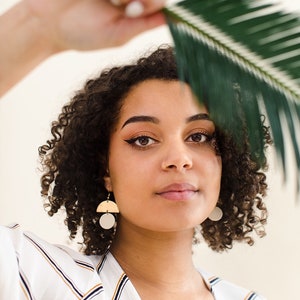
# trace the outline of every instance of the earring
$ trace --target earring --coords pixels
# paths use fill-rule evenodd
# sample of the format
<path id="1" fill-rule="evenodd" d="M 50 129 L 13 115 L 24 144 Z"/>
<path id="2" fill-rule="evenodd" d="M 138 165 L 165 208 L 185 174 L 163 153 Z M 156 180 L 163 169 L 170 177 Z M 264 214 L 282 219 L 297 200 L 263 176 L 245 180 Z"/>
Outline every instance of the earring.
<path id="1" fill-rule="evenodd" d="M 105 213 L 100 217 L 99 222 L 99 223 L 102 228 L 107 230 L 112 228 L 115 224 L 116 221 L 114 215 L 111 213 L 119 213 L 119 210 L 116 203 L 110 200 L 110 193 L 108 193 L 107 199 L 101 202 L 98 206 L 96 210 L 96 212 L 101 213 Z"/>
<path id="2" fill-rule="evenodd" d="M 213 210 L 208 217 L 211 221 L 217 221 L 221 220 L 221 219 L 223 215 L 223 213 L 222 209 L 217 206 L 213 209 Z"/>

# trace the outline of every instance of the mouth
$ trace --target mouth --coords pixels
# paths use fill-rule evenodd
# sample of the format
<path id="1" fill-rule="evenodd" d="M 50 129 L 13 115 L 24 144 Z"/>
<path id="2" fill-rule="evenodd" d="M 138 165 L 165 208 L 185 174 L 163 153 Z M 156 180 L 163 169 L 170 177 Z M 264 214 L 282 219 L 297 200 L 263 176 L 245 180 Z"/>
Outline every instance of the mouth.
<path id="1" fill-rule="evenodd" d="M 177 201 L 186 201 L 192 199 L 199 191 L 196 187 L 192 185 L 187 183 L 179 184 L 175 183 L 177 184 L 172 184 L 167 186 L 163 188 L 158 192 L 156 194 L 168 200 Z"/>

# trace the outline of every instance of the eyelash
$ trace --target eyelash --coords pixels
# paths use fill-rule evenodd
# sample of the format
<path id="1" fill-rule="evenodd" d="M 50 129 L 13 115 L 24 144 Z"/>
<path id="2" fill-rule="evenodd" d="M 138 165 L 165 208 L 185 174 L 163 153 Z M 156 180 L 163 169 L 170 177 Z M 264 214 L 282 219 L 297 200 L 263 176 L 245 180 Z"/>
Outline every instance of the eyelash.
<path id="1" fill-rule="evenodd" d="M 200 137 L 202 139 L 204 136 L 205 140 L 203 141 L 190 141 L 192 142 L 201 144 L 202 143 L 208 143 L 213 139 L 214 135 L 215 134 L 209 134 L 206 132 L 197 132 L 195 133 L 194 133 L 190 135 L 189 136 L 186 140 L 192 137 Z"/>
<path id="2" fill-rule="evenodd" d="M 152 142 L 149 146 L 149 144 L 145 145 L 137 145 L 136 142 L 142 139 L 147 139 L 148 141 L 151 140 L 155 143 L 155 142 L 159 142 L 155 139 L 145 135 L 140 135 L 142 136 L 135 137 L 124 141 L 126 142 L 132 146 L 140 149 L 144 149 L 152 145 Z"/>
<path id="3" fill-rule="evenodd" d="M 139 149 L 146 149 L 152 145 L 152 144 L 157 142 L 159 141 L 146 135 L 142 135 L 129 139 L 125 140 L 128 144 Z M 213 134 L 209 134 L 205 132 L 197 132 L 188 136 L 188 137 L 186 140 L 187 142 L 199 144 L 205 143 L 209 143 L 213 140 L 215 135 Z M 141 142 L 142 139 L 147 139 L 148 143 L 151 139 L 152 141 L 152 143 L 151 144 L 143 145 L 140 143 L 140 145 L 136 144 L 139 140 Z M 188 141 L 188 139 L 192 138 L 196 138 L 194 137 L 200 137 L 200 140 L 198 141 Z M 204 136 L 205 140 L 203 142 L 202 139 Z"/>

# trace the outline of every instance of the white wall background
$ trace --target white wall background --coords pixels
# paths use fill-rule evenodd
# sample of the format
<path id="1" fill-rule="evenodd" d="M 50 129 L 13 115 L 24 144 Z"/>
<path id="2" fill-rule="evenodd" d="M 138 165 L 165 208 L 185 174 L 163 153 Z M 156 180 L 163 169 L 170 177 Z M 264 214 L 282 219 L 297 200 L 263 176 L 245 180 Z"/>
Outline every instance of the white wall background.
<path id="1" fill-rule="evenodd" d="M 24 229 L 32 231 L 51 242 L 69 244 L 67 232 L 64 228 L 62 217 L 49 218 L 43 210 L 40 194 L 37 149 L 49 136 L 50 122 L 56 118 L 62 104 L 68 100 L 73 91 L 80 87 L 83 81 L 88 77 L 99 72 L 103 68 L 135 58 L 151 47 L 171 41 L 167 28 L 163 27 L 139 36 L 122 48 L 85 53 L 69 52 L 53 57 L 40 66 L 1 99 L 0 106 L 0 224 L 6 224 L 16 222 L 20 223 Z M 259 239 L 253 247 L 238 245 L 232 250 L 224 254 L 215 254 L 203 244 L 197 247 L 195 251 L 195 263 L 205 269 L 236 283 L 258 291 L 271 300 L 295 299 L 299 296 L 300 262 L 300 201 L 295 200 L 295 182 L 294 161 L 290 161 L 290 177 L 288 183 L 285 187 L 271 152 L 271 164 L 269 175 L 269 195 L 266 200 L 269 208 L 269 220 L 266 229 L 268 234 L 265 238 Z M 0 12 L 4 11 L 17 1 L 13 0 L 0 0 Z M 299 0 L 285 0 L 284 4 L 293 9 L 300 8 Z"/>

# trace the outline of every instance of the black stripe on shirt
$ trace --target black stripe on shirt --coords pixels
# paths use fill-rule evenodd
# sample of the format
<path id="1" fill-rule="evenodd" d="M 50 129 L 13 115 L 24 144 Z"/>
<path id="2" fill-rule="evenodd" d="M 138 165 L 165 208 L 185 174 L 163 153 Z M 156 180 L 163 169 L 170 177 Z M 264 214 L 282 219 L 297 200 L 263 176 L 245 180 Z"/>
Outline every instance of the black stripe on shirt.
<path id="1" fill-rule="evenodd" d="M 77 294 L 79 298 L 82 298 L 83 294 L 67 276 L 63 271 L 44 249 L 35 241 L 31 238 L 25 234 L 23 235 L 30 241 L 40 250 L 43 255 L 54 269 L 59 273 L 70 288 Z"/>
<path id="2" fill-rule="evenodd" d="M 88 300 L 93 298 L 98 295 L 102 292 L 104 291 L 104 290 L 103 286 L 99 284 L 100 285 L 95 286 L 92 290 L 89 291 L 87 295 L 83 295 L 85 296 L 81 299 L 84 300 Z"/>
<path id="3" fill-rule="evenodd" d="M 118 300 L 122 298 L 120 298 L 123 290 L 125 286 L 129 279 L 125 273 L 121 276 L 121 277 L 119 281 L 119 283 L 116 287 L 114 297 L 112 300 Z"/>
<path id="4" fill-rule="evenodd" d="M 26 295 L 27 298 L 31 300 L 34 300 L 33 295 L 32 297 L 31 291 L 29 287 L 29 285 L 27 281 L 24 276 L 23 276 L 21 271 L 19 271 L 20 283 L 23 288 L 22 289 Z"/>

